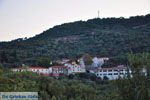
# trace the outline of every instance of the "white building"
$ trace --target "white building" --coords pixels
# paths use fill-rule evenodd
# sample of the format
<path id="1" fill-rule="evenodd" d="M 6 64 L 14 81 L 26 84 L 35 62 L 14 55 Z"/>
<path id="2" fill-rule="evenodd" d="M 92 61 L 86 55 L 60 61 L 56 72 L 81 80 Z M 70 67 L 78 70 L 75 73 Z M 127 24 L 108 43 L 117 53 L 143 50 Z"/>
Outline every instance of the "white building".
<path id="1" fill-rule="evenodd" d="M 105 77 L 106 77 L 110 80 L 114 80 L 120 78 L 118 77 L 124 78 L 122 77 L 127 76 L 127 68 L 123 66 L 118 66 L 118 67 L 104 68 L 99 68 L 94 70 L 90 70 L 90 72 L 95 74 L 97 77 L 101 77 L 103 79 Z"/>
<path id="2" fill-rule="evenodd" d="M 78 63 L 83 67 L 85 68 L 85 65 L 84 60 L 85 59 L 82 58 L 78 59 Z"/>
<path id="3" fill-rule="evenodd" d="M 28 71 L 37 73 L 45 76 L 46 75 L 48 75 L 51 70 L 50 68 L 40 67 L 26 67 L 24 68 L 12 68 L 11 70 L 15 72 L 19 72 Z"/>
<path id="4" fill-rule="evenodd" d="M 99 57 L 95 57 L 91 60 L 93 61 L 92 66 L 95 67 L 101 67 L 104 63 L 106 61 L 110 59 L 107 57 L 103 57 L 97 58 Z"/>
<path id="5" fill-rule="evenodd" d="M 80 65 L 82 64 L 77 64 L 74 62 L 72 63 L 68 63 L 64 65 L 67 67 L 68 71 L 68 75 L 71 74 L 78 73 L 82 73 L 86 72 L 85 67 L 85 66 Z"/>
<path id="6" fill-rule="evenodd" d="M 16 72 L 22 72 L 24 70 L 21 68 L 11 68 L 11 71 Z"/>
<path id="7" fill-rule="evenodd" d="M 40 67 L 27 67 L 27 71 L 36 72 L 42 74 L 49 74 L 49 69 L 48 68 Z"/>

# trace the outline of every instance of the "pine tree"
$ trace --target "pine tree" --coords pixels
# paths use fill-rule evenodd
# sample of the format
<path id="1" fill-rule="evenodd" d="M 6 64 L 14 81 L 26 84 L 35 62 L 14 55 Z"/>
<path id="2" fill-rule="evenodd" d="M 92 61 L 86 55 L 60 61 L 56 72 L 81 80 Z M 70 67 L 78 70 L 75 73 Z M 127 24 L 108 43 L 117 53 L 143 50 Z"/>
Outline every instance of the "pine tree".
<path id="1" fill-rule="evenodd" d="M 53 95 L 51 100 L 57 100 L 55 96 Z"/>

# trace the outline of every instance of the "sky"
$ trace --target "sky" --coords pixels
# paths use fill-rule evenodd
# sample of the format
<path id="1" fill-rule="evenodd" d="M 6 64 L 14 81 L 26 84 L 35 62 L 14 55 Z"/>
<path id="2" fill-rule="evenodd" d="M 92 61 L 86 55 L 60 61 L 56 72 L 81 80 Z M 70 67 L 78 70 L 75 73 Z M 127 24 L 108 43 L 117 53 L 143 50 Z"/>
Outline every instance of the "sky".
<path id="1" fill-rule="evenodd" d="M 30 37 L 34 36 L 41 33 L 46 30 L 56 25 L 61 25 L 59 24 L 70 22 L 77 21 L 81 20 L 86 21 L 86 20 L 98 17 L 98 11 L 100 12 L 99 16 L 101 17 L 99 18 L 114 17 L 124 17 L 128 18 L 129 16 L 144 15 L 150 13 L 150 0 L 0 0 L 0 41 L 8 41 L 19 38 Z"/>

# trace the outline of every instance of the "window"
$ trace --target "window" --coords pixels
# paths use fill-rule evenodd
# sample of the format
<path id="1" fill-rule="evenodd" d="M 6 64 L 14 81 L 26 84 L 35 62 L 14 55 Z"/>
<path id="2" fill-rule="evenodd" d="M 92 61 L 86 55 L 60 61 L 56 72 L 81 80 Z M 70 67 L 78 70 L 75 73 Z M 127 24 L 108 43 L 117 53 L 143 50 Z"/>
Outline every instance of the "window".
<path id="1" fill-rule="evenodd" d="M 103 74 L 105 76 L 108 74 Z"/>
<path id="2" fill-rule="evenodd" d="M 110 75 L 112 75 L 112 73 L 107 74 Z"/>
<path id="3" fill-rule="evenodd" d="M 108 72 L 112 72 L 112 70 L 108 70 Z"/>
<path id="4" fill-rule="evenodd" d="M 118 73 L 114 73 L 114 75 L 118 75 Z"/>

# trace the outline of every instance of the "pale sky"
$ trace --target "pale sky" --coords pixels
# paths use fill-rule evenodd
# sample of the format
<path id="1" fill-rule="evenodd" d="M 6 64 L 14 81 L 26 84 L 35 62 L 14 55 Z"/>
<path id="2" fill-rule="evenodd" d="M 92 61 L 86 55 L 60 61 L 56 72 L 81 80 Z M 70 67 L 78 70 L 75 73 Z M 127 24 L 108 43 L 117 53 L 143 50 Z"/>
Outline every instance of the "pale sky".
<path id="1" fill-rule="evenodd" d="M 31 37 L 44 31 L 56 25 L 58 25 L 64 23 L 76 21 L 81 20 L 86 20 L 90 19 L 95 18 L 98 16 L 98 9 L 100 12 L 100 16 L 101 18 L 106 17 L 122 17 L 120 16 L 126 17 L 140 15 L 144 15 L 150 13 L 150 0 L 0 0 L 0 41 L 9 41 L 13 39 L 25 37 Z"/>

